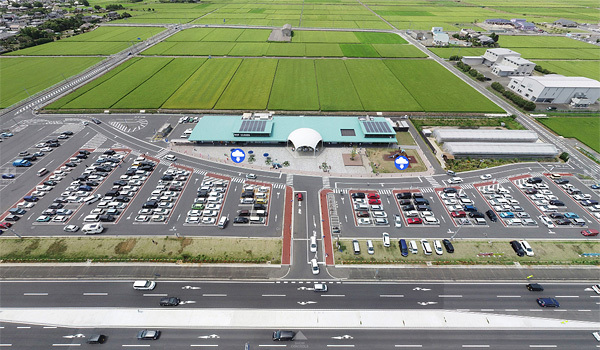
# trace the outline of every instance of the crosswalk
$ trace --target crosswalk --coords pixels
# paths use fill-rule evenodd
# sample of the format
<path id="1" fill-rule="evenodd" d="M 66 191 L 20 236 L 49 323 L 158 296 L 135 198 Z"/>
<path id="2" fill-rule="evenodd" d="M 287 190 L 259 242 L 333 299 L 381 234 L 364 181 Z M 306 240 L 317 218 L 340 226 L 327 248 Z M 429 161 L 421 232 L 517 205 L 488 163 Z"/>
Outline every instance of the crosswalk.
<path id="1" fill-rule="evenodd" d="M 166 155 L 171 151 L 169 150 L 164 148 L 162 149 L 158 152 L 156 153 L 156 157 L 159 158 L 161 158 Z"/>
<path id="2" fill-rule="evenodd" d="M 280 183 L 276 183 L 272 184 L 272 186 L 274 189 L 284 189 L 286 188 L 286 184 Z"/>
<path id="3" fill-rule="evenodd" d="M 82 148 L 86 149 L 96 149 L 96 151 L 100 151 L 97 148 L 103 144 L 108 138 L 104 135 L 100 133 L 99 133 L 95 135 L 82 146 Z"/>
<path id="4" fill-rule="evenodd" d="M 195 174 L 202 175 L 206 175 L 207 173 L 207 171 L 195 168 L 194 167 L 193 173 Z"/>
<path id="5" fill-rule="evenodd" d="M 432 176 L 426 176 L 424 177 L 432 186 L 433 187 L 438 187 L 440 186 L 438 181 Z"/>
<path id="6" fill-rule="evenodd" d="M 434 192 L 434 188 L 432 187 L 427 187 L 423 188 L 418 189 L 423 193 L 432 193 Z"/>
<path id="7" fill-rule="evenodd" d="M 233 182 L 240 183 L 245 183 L 246 179 L 238 177 L 233 177 L 231 180 L 232 184 Z"/>
<path id="8" fill-rule="evenodd" d="M 293 174 L 287 174 L 286 177 L 286 185 L 291 186 L 289 187 L 293 187 Z"/>
<path id="9" fill-rule="evenodd" d="M 331 187 L 330 182 L 330 178 L 328 177 L 324 177 L 322 178 L 323 188 L 326 189 L 330 189 Z"/>

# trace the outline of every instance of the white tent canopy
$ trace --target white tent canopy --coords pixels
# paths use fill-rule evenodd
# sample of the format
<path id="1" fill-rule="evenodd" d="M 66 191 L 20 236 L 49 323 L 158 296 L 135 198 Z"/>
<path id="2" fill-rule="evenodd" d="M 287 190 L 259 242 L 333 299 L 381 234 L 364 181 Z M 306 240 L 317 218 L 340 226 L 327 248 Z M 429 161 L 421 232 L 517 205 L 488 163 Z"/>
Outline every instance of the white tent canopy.
<path id="1" fill-rule="evenodd" d="M 291 132 L 288 137 L 288 141 L 292 143 L 295 148 L 304 147 L 311 147 L 313 150 L 317 148 L 318 143 L 322 141 L 322 137 L 319 132 L 313 129 L 309 128 L 300 128 Z"/>

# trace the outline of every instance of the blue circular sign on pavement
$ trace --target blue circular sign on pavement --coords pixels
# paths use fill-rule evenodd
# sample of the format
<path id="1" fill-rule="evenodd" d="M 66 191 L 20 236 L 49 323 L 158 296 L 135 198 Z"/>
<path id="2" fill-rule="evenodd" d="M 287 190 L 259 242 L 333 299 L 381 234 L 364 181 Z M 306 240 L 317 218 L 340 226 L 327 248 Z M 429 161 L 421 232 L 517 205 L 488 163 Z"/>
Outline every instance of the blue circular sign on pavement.
<path id="1" fill-rule="evenodd" d="M 394 163 L 397 169 L 400 170 L 405 170 L 407 167 L 408 169 L 409 162 L 408 158 L 404 156 L 399 156 L 395 159 Z"/>
<path id="2" fill-rule="evenodd" d="M 233 162 L 235 163 L 239 163 L 243 162 L 246 156 L 245 152 L 242 150 L 238 148 L 236 149 L 232 149 L 231 152 L 230 156 Z"/>

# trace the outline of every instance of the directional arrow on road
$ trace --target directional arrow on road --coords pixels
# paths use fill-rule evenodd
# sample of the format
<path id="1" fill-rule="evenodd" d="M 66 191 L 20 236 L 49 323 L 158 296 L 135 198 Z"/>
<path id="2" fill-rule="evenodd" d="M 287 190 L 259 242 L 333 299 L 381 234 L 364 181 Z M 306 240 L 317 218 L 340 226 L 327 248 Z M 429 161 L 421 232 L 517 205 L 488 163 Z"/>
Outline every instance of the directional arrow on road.
<path id="1" fill-rule="evenodd" d="M 297 290 L 307 290 L 307 287 L 301 286 L 303 287 L 298 287 Z"/>
<path id="2" fill-rule="evenodd" d="M 194 304 L 197 302 L 195 301 L 181 301 L 180 304 Z"/>
<path id="3" fill-rule="evenodd" d="M 438 303 L 436 302 L 418 302 L 418 304 L 423 306 L 430 305 L 434 305 Z"/>
<path id="4" fill-rule="evenodd" d="M 204 336 L 200 336 L 197 338 L 204 339 L 216 339 L 220 338 L 220 336 L 215 334 L 211 334 L 211 335 Z"/>
<path id="5" fill-rule="evenodd" d="M 299 304 L 303 306 L 309 304 L 314 304 L 318 302 L 312 301 L 307 301 L 305 302 L 296 302 Z"/>
<path id="6" fill-rule="evenodd" d="M 201 289 L 201 287 L 185 286 L 183 286 L 182 289 L 190 289 L 194 290 Z"/>
<path id="7" fill-rule="evenodd" d="M 345 339 L 353 339 L 353 337 L 349 335 L 343 335 L 341 336 L 335 336 L 330 338 L 340 340 Z"/>
<path id="8" fill-rule="evenodd" d="M 414 290 L 429 291 L 432 289 L 417 287 L 416 287 L 412 289 Z"/>

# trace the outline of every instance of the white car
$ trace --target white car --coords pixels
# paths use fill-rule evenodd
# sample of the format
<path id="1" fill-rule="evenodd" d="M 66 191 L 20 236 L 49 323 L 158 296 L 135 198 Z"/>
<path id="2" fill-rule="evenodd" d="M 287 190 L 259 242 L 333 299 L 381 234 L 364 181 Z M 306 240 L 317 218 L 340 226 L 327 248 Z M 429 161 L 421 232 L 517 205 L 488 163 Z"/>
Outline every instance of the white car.
<path id="1" fill-rule="evenodd" d="M 203 212 L 203 216 L 206 217 L 216 217 L 218 215 L 218 211 L 214 210 L 204 210 Z"/>
<path id="2" fill-rule="evenodd" d="M 480 179 L 485 180 L 491 179 L 492 177 L 492 175 L 490 174 L 483 174 L 485 175 L 481 175 L 480 178 Z"/>
<path id="3" fill-rule="evenodd" d="M 49 147 L 44 147 L 39 150 L 42 152 L 52 152 L 53 150 L 53 148 Z"/>
<path id="4" fill-rule="evenodd" d="M 189 210 L 187 214 L 187 216 L 192 217 L 198 217 L 202 216 L 202 210 Z"/>
<path id="5" fill-rule="evenodd" d="M 534 252 L 533 252 L 532 248 L 527 241 L 523 240 L 520 240 L 519 242 L 523 248 L 527 256 L 534 256 Z"/>
<path id="6" fill-rule="evenodd" d="M 450 184 L 455 184 L 462 183 L 463 181 L 463 179 L 459 177 L 454 177 L 448 180 L 449 185 Z"/>
<path id="7" fill-rule="evenodd" d="M 543 215 L 538 218 L 548 227 L 546 228 L 554 228 L 556 227 L 554 223 L 546 216 Z"/>
<path id="8" fill-rule="evenodd" d="M 46 146 L 46 144 L 44 143 L 39 143 L 37 144 L 33 147 L 40 148 L 45 148 Z"/>
<path id="9" fill-rule="evenodd" d="M 314 286 L 314 292 L 327 292 L 328 290 L 328 286 L 324 283 L 315 283 Z"/>
<path id="10" fill-rule="evenodd" d="M 51 221 L 54 222 L 63 222 L 67 221 L 68 217 L 69 216 L 62 215 L 58 215 L 54 217 L 53 217 Z"/>
<path id="11" fill-rule="evenodd" d="M 257 177 L 255 174 L 251 173 L 249 174 L 247 174 L 246 177 L 248 179 L 256 179 Z"/>
<path id="12" fill-rule="evenodd" d="M 150 216 L 148 215 L 139 215 L 135 217 L 134 221 L 137 222 L 148 222 L 150 220 Z"/>
<path id="13" fill-rule="evenodd" d="M 77 232 L 79 230 L 79 226 L 75 225 L 67 225 L 62 229 L 66 232 Z"/>
<path id="14" fill-rule="evenodd" d="M 369 218 L 361 218 L 359 219 L 358 220 L 358 225 L 368 225 L 372 224 L 371 219 Z"/>
<path id="15" fill-rule="evenodd" d="M 388 233 L 387 232 L 383 232 L 382 236 L 383 242 L 384 247 L 390 247 L 390 237 Z"/>
<path id="16" fill-rule="evenodd" d="M 434 249 L 437 255 L 441 255 L 443 254 L 443 250 L 442 245 L 440 241 L 441 240 L 434 240 Z"/>
<path id="17" fill-rule="evenodd" d="M 385 218 L 387 217 L 387 213 L 383 211 L 372 211 L 372 216 L 377 218 L 377 217 L 381 218 Z"/>
<path id="18" fill-rule="evenodd" d="M 201 224 L 215 224 L 216 220 L 216 218 L 214 217 L 203 217 L 201 222 L 203 223 Z"/>
<path id="19" fill-rule="evenodd" d="M 35 203 L 33 202 L 28 202 L 22 201 L 17 204 L 18 207 L 26 209 L 34 207 Z"/>
<path id="20" fill-rule="evenodd" d="M 197 216 L 188 216 L 185 221 L 186 224 L 199 224 L 201 221 L 201 217 Z"/>
<path id="21" fill-rule="evenodd" d="M 133 285 L 133 289 L 138 290 L 152 290 L 155 288 L 156 284 L 156 282 L 147 280 L 144 280 L 140 281 L 135 281 Z"/>
<path id="22" fill-rule="evenodd" d="M 398 228 L 402 227 L 402 217 L 401 219 L 400 215 L 394 215 L 394 223 L 396 228 Z"/>
<path id="23" fill-rule="evenodd" d="M 152 215 L 151 220 L 154 222 L 164 222 L 166 219 L 167 218 L 163 215 Z"/>
<path id="24" fill-rule="evenodd" d="M 404 213 L 408 217 L 418 217 L 419 215 L 418 216 L 418 211 L 409 211 Z"/>
<path id="25" fill-rule="evenodd" d="M 167 160 L 172 161 L 176 161 L 177 159 L 178 158 L 173 155 L 169 154 L 164 157 Z"/>
<path id="26" fill-rule="evenodd" d="M 219 204 L 211 203 L 206 206 L 206 209 L 213 210 L 219 210 L 221 208 L 221 204 Z"/>

